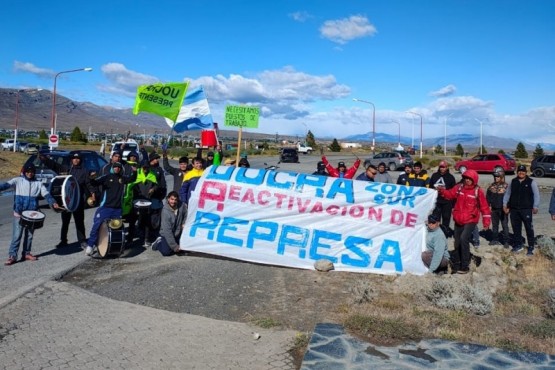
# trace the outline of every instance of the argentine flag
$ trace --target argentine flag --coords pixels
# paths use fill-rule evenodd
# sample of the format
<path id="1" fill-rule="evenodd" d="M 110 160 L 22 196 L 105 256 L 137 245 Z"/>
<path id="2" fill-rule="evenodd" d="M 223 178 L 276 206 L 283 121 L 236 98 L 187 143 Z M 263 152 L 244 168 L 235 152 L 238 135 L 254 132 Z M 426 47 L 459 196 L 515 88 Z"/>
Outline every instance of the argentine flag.
<path id="1" fill-rule="evenodd" d="M 214 126 L 213 120 L 202 85 L 193 89 L 189 89 L 187 92 L 175 123 L 167 118 L 166 120 L 167 124 L 172 127 L 174 131 L 178 133 L 189 130 L 197 130 L 212 129 Z"/>

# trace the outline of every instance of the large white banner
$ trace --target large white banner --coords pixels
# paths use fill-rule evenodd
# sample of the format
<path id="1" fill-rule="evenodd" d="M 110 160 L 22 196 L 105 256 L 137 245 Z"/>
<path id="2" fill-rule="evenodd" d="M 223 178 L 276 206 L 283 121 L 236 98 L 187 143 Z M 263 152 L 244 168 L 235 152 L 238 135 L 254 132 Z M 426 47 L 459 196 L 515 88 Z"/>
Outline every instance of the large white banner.
<path id="1" fill-rule="evenodd" d="M 426 219 L 435 203 L 437 192 L 430 189 L 318 176 L 291 172 L 280 172 L 222 166 L 212 166 L 205 170 L 189 200 L 188 217 L 179 245 L 182 250 L 200 252 L 260 263 L 310 269 L 314 269 L 314 262 L 320 259 L 327 259 L 334 264 L 335 270 L 367 273 L 394 274 L 410 273 L 420 275 L 427 271 L 421 260 L 421 252 L 425 249 Z"/>

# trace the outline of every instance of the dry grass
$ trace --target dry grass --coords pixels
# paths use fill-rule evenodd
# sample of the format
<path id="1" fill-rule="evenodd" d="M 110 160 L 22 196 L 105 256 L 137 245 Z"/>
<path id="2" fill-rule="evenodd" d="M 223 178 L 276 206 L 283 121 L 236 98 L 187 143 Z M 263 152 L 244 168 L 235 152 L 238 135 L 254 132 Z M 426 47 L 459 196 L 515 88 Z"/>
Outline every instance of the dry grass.
<path id="1" fill-rule="evenodd" d="M 408 293 L 391 292 L 383 293 L 384 289 L 375 288 L 379 293 L 370 303 L 343 305 L 337 313 L 342 319 L 345 326 L 353 334 L 376 344 L 393 345 L 421 338 L 440 338 L 448 340 L 475 343 L 503 348 L 508 350 L 541 352 L 555 354 L 555 320 L 548 318 L 546 308 L 547 291 L 553 287 L 555 263 L 544 256 L 539 254 L 534 257 L 520 261 L 518 269 L 506 272 L 508 279 L 508 283 L 494 294 L 494 310 L 486 315 L 479 316 L 468 312 L 443 309 L 434 306 L 423 297 L 422 290 L 417 288 Z M 468 275 L 458 279 L 461 284 L 472 284 L 472 275 Z M 435 277 L 435 279 L 445 279 L 446 277 Z"/>
<path id="2" fill-rule="evenodd" d="M 22 153 L 10 151 L 0 151 L 0 179 L 8 179 L 19 176 L 21 168 L 24 163 L 27 159 L 28 155 Z"/>

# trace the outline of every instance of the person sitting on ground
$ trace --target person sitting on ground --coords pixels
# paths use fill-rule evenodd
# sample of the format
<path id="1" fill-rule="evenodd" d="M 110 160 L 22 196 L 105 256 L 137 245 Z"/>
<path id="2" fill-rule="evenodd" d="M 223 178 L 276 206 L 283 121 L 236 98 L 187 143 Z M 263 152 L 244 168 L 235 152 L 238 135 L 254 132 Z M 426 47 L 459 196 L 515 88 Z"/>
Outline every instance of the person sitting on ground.
<path id="1" fill-rule="evenodd" d="M 446 273 L 449 263 L 449 256 L 447 240 L 440 227 L 439 219 L 432 214 L 428 216 L 426 242 L 426 250 L 422 254 L 422 260 L 425 266 L 428 267 L 428 271 L 432 273 Z"/>
<path id="2" fill-rule="evenodd" d="M 160 232 L 160 236 L 155 241 L 152 245 L 152 250 L 158 250 L 164 256 L 169 256 L 180 251 L 179 242 L 187 216 L 187 205 L 179 200 L 179 196 L 177 192 L 173 191 L 168 194 L 165 200 L 162 212 Z"/>
<path id="3" fill-rule="evenodd" d="M 339 162 L 337 168 L 335 168 L 330 164 L 325 155 L 322 156 L 322 161 L 325 165 L 327 171 L 331 177 L 336 177 L 341 178 L 352 179 L 355 175 L 357 171 L 361 161 L 358 157 L 351 168 L 347 169 L 345 162 Z"/>
<path id="4" fill-rule="evenodd" d="M 370 164 L 371 165 L 368 165 L 365 172 L 360 174 L 356 178 L 356 180 L 366 181 L 371 182 L 375 182 L 375 177 L 378 171 L 374 165 Z"/>
<path id="5" fill-rule="evenodd" d="M 85 252 L 86 255 L 91 256 L 97 244 L 99 231 L 102 223 L 109 219 L 121 219 L 122 215 L 122 207 L 125 185 L 134 182 L 137 175 L 136 168 L 132 166 L 132 174 L 129 176 L 122 176 L 122 164 L 118 162 L 111 164 L 111 169 L 107 170 L 108 174 L 91 180 L 94 185 L 102 185 L 103 189 L 100 205 L 97 209 L 94 216 L 89 238 Z"/>
<path id="6" fill-rule="evenodd" d="M 375 183 L 376 182 L 383 183 L 394 183 L 393 180 L 389 174 L 386 170 L 386 164 L 383 162 L 379 162 L 377 170 L 378 172 L 374 178 Z"/>
<path id="7" fill-rule="evenodd" d="M 415 162 L 413 166 L 413 170 L 408 176 L 406 185 L 410 186 L 421 187 L 429 187 L 430 179 L 427 173 L 427 171 L 422 168 L 422 162 Z"/>
<path id="8" fill-rule="evenodd" d="M 319 161 L 317 164 L 317 170 L 312 174 L 314 175 L 325 176 L 329 176 L 329 175 L 326 171 L 326 167 L 324 163 L 325 162 Z"/>
<path id="9" fill-rule="evenodd" d="M 22 237 L 24 235 L 21 261 L 35 261 L 39 258 L 31 254 L 33 238 L 34 228 L 30 227 L 25 227 L 20 224 L 20 220 L 24 211 L 37 211 L 39 208 L 39 196 L 43 196 L 54 209 L 58 209 L 59 207 L 55 200 L 50 194 L 43 183 L 35 178 L 36 170 L 35 164 L 31 164 L 24 166 L 22 175 L 12 179 L 0 185 L 0 192 L 11 188 L 15 188 L 14 204 L 13 209 L 12 238 L 9 248 L 9 255 L 8 259 L 4 264 L 8 266 L 17 263 L 17 257 Z"/>
<path id="10" fill-rule="evenodd" d="M 499 222 L 502 226 L 503 242 L 505 248 L 509 248 L 509 236 L 508 217 L 503 210 L 503 198 L 509 184 L 505 182 L 505 173 L 502 169 L 494 170 L 493 176 L 494 182 L 487 187 L 486 198 L 491 208 L 492 226 L 492 239 L 489 243 L 489 245 L 500 245 L 499 236 Z"/>
<path id="11" fill-rule="evenodd" d="M 399 185 L 406 185 L 408 181 L 408 177 L 412 171 L 412 166 L 409 164 L 405 164 L 404 167 L 404 172 L 400 173 L 396 183 Z"/>

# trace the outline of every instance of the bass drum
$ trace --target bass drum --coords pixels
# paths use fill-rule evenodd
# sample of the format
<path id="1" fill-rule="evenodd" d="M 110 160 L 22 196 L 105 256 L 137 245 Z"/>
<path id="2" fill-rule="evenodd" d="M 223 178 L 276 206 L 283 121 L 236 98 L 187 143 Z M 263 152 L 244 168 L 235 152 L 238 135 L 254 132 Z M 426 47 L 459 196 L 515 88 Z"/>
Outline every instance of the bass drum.
<path id="1" fill-rule="evenodd" d="M 99 233 L 97 250 L 101 258 L 105 258 L 109 256 L 118 257 L 123 253 L 125 246 L 125 233 L 122 219 L 112 219 L 104 221 L 100 228 Z"/>
<path id="2" fill-rule="evenodd" d="M 72 175 L 66 175 L 62 176 L 57 176 L 52 179 L 49 188 L 49 192 L 56 201 L 59 207 L 66 211 L 73 212 L 79 207 L 80 199 L 80 189 L 78 183 Z"/>

